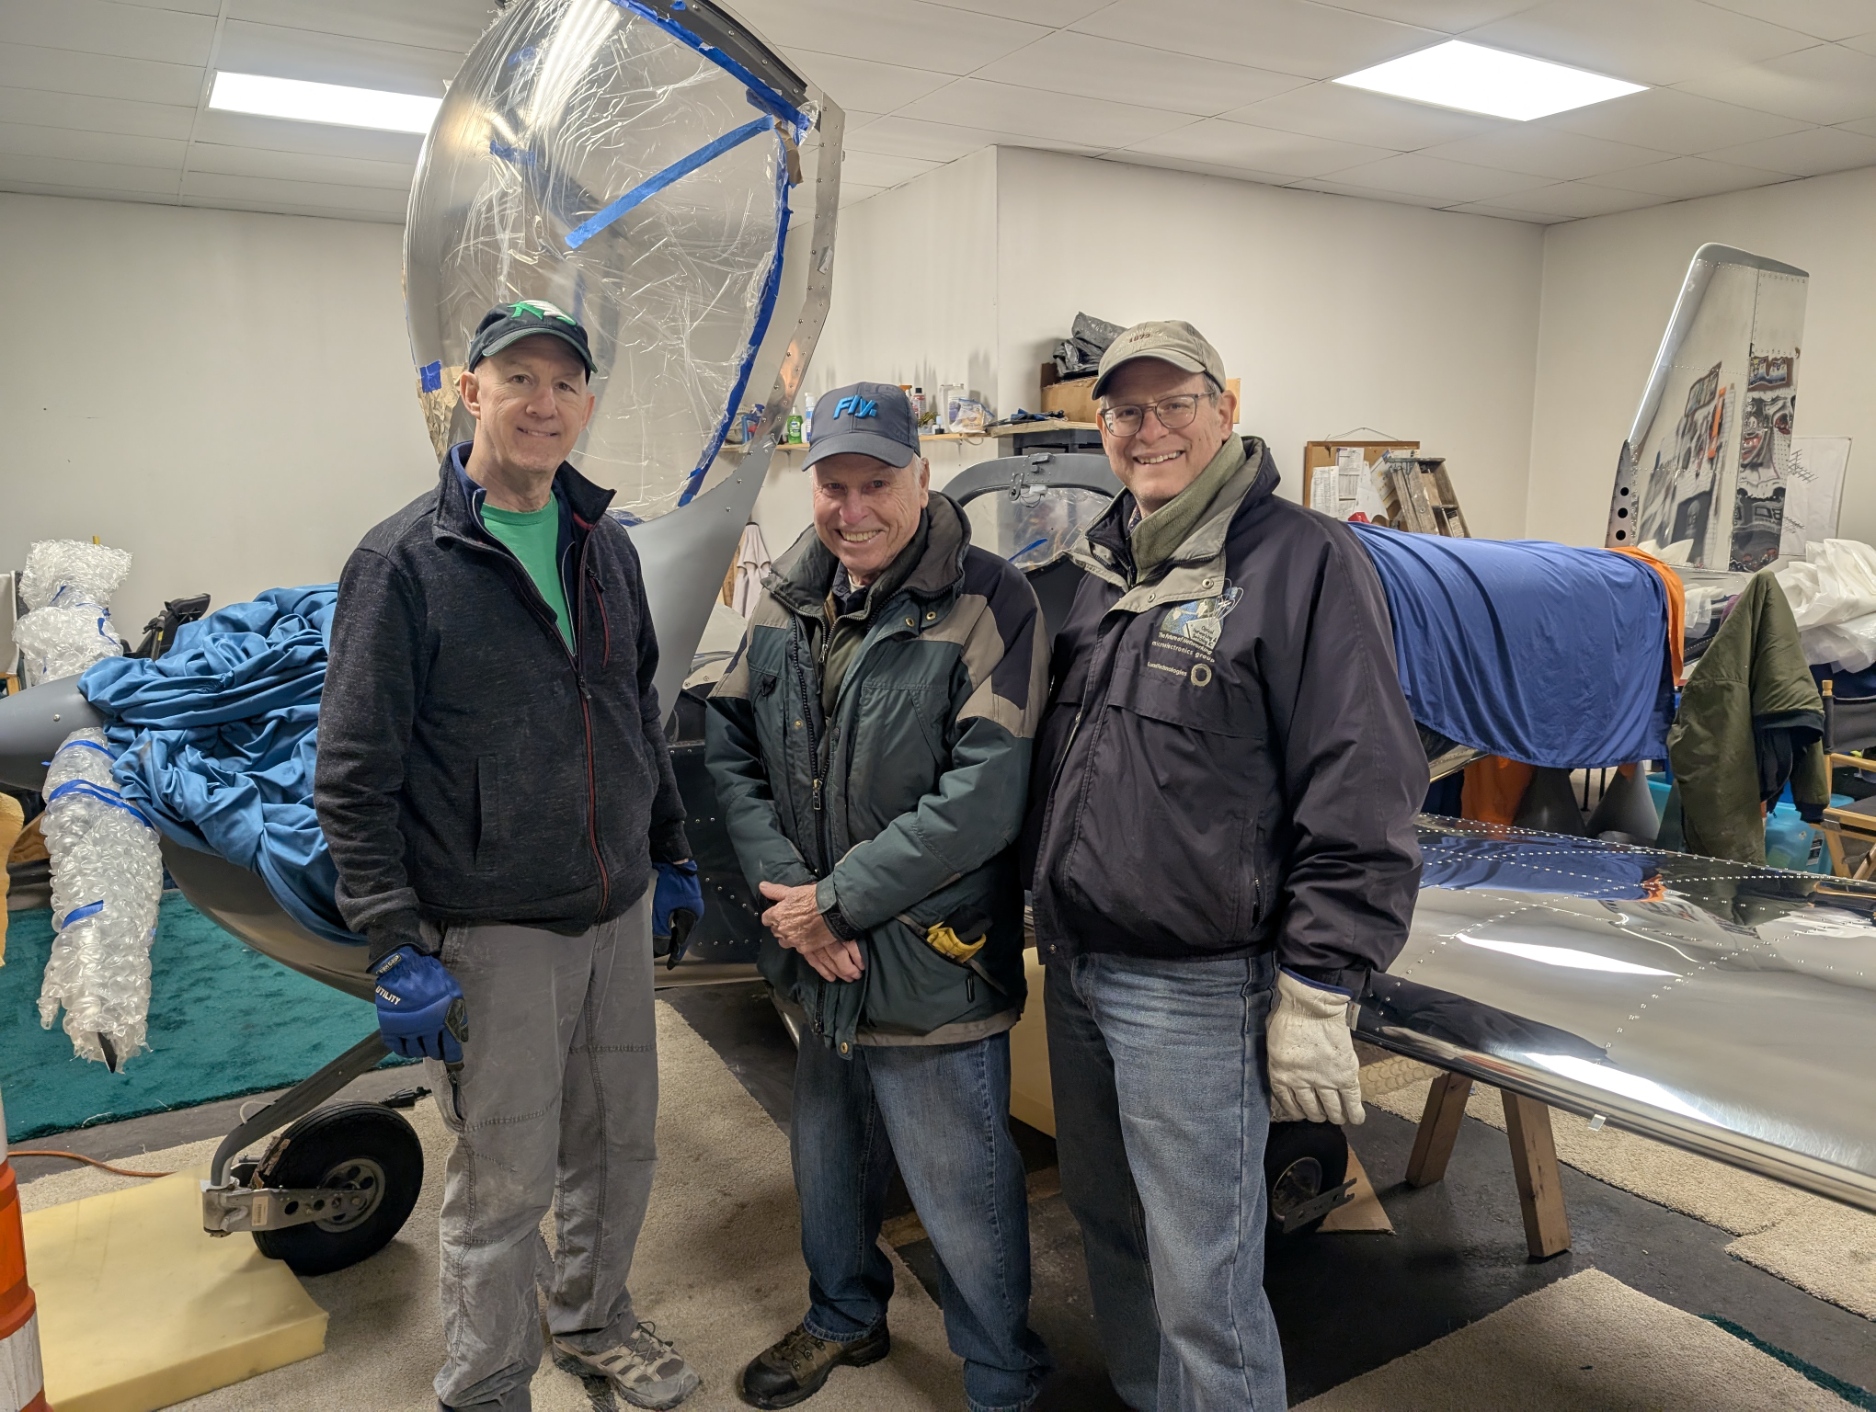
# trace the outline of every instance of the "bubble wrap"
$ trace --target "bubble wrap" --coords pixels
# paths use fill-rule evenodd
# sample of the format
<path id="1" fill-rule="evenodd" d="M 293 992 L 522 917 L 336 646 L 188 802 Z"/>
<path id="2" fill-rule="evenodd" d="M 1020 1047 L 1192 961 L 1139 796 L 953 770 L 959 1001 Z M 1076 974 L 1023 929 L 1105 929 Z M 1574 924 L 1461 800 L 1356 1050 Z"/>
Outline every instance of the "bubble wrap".
<path id="1" fill-rule="evenodd" d="M 47 774 L 43 831 L 51 860 L 56 937 L 44 975 L 38 1009 L 42 1028 L 50 1028 L 64 1007 L 63 1027 L 79 1056 L 106 1063 L 114 1072 L 145 1047 L 151 979 L 150 952 L 164 877 L 156 831 L 123 801 L 112 778 L 112 758 L 101 729 L 74 731 L 56 751 Z"/>
<path id="2" fill-rule="evenodd" d="M 32 545 L 20 583 L 20 594 L 29 611 L 15 624 L 14 639 L 22 654 L 24 683 L 28 686 L 77 674 L 100 659 L 122 654 L 125 643 L 111 621 L 109 602 L 128 574 L 132 556 L 124 550 L 76 541 L 42 541 Z"/>

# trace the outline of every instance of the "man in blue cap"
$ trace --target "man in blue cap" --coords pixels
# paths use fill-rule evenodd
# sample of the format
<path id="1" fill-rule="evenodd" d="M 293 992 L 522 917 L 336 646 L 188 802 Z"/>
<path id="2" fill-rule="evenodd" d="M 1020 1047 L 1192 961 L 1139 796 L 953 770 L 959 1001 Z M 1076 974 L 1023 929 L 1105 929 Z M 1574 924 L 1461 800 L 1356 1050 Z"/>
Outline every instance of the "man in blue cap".
<path id="1" fill-rule="evenodd" d="M 816 405 L 805 461 L 813 477 L 813 524 L 770 570 L 739 651 L 711 698 L 706 752 L 727 826 L 750 885 L 770 903 L 760 964 L 802 1033 L 790 1130 L 810 1297 L 803 1321 L 745 1368 L 741 1393 L 758 1408 L 786 1408 L 812 1397 L 838 1365 L 862 1366 L 887 1356 L 892 1264 L 876 1244 L 894 1159 L 942 1264 L 942 1302 L 951 1349 L 964 1359 L 967 1404 L 975 1412 L 1029 1406 L 1049 1362 L 1027 1321 L 1030 1281 L 1024 1169 L 1007 1127 L 1010 1075 L 1008 1035 L 1024 1004 L 1021 900 L 1012 848 L 1021 826 L 1030 749 L 1047 671 L 1041 611 L 1020 571 L 970 543 L 969 520 L 949 497 L 931 492 L 908 399 L 895 385 L 861 383 L 828 392 Z"/>
<path id="2" fill-rule="evenodd" d="M 673 1408 L 698 1386 L 697 1374 L 635 1314 L 626 1278 L 651 1191 L 657 1094 L 651 939 L 703 907 L 653 682 L 658 653 L 637 557 L 627 533 L 604 514 L 611 496 L 566 463 L 595 405 L 586 380 L 595 369 L 583 326 L 550 303 L 528 300 L 492 309 L 475 330 L 458 387 L 476 434 L 446 454 L 437 487 L 368 533 L 342 575 L 320 717 L 315 802 L 338 871 L 340 911 L 369 940 L 381 1033 L 394 1052 L 424 1058 L 444 1121 L 455 1134 L 440 1218 L 440 1279 L 447 1358 L 434 1386 L 445 1412 L 528 1412 L 530 1382 L 544 1351 L 535 1280 L 548 1259 L 538 1227 L 557 1195 L 558 1237 L 546 1312 L 556 1354 L 639 1408 Z"/>

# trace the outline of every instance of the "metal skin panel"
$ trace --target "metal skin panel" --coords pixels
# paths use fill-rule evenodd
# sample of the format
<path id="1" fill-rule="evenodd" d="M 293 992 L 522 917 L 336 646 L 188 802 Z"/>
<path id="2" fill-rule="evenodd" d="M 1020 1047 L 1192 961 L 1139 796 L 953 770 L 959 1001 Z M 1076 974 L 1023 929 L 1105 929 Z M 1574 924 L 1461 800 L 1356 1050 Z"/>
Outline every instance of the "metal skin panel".
<path id="1" fill-rule="evenodd" d="M 1420 833 L 1428 872 L 1407 947 L 1363 1004 L 1358 1031 L 1373 1043 L 1541 1100 L 1876 1212 L 1876 936 L 1876 887 L 1654 850 L 1424 817 Z"/>

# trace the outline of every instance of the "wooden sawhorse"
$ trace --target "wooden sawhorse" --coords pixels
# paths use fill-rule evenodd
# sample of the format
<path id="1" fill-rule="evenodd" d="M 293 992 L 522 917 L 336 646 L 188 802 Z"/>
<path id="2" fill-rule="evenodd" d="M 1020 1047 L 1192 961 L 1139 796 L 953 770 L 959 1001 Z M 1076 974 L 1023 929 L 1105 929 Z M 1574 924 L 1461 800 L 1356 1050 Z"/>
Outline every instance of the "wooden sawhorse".
<path id="1" fill-rule="evenodd" d="M 1570 1237 L 1548 1107 L 1533 1099 L 1501 1090 L 1521 1213 L 1531 1259 L 1544 1259 L 1569 1249 Z M 1441 1181 L 1453 1150 L 1474 1081 L 1467 1075 L 1443 1070 L 1432 1083 L 1406 1170 L 1406 1183 L 1416 1189 Z"/>

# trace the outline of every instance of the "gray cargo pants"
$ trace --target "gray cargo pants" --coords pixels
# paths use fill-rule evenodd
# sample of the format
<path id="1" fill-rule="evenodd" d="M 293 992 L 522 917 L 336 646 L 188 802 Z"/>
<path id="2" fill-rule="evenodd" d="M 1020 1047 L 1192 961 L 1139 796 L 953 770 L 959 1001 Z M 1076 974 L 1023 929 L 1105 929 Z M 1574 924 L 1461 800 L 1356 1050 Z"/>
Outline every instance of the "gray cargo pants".
<path id="1" fill-rule="evenodd" d="M 624 915 L 574 938 L 516 925 L 450 926 L 442 932 L 439 956 L 464 989 L 469 1030 L 462 1066 L 453 1076 L 440 1061 L 423 1061 L 444 1120 L 457 1139 L 447 1165 L 440 1221 L 439 1281 L 447 1358 L 433 1385 L 448 1406 L 530 1412 L 529 1384 L 544 1352 L 536 1287 L 547 1291 L 551 1333 L 597 1351 L 618 1342 L 637 1325 L 627 1280 L 654 1177 L 657 1090 L 650 887 Z M 551 1263 L 538 1226 L 555 1203 L 558 1253 Z"/>

